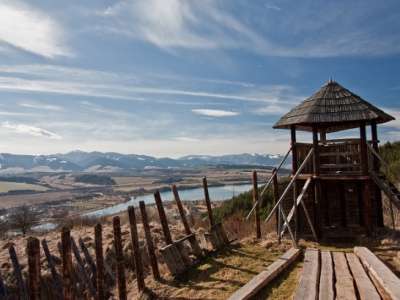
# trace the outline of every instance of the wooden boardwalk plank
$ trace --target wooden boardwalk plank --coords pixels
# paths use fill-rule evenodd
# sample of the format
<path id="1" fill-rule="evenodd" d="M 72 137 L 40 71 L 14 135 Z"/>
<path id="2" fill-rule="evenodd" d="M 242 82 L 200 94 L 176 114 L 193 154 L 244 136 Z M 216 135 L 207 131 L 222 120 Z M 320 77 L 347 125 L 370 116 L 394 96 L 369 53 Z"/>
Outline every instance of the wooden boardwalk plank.
<path id="1" fill-rule="evenodd" d="M 314 300 L 318 298 L 318 288 L 320 267 L 319 260 L 319 249 L 314 249 L 308 248 L 305 253 L 303 269 L 301 277 L 300 282 L 296 290 L 295 295 L 293 299 L 297 300 L 310 299 Z"/>
<path id="2" fill-rule="evenodd" d="M 347 253 L 346 255 L 347 261 L 353 276 L 358 292 L 360 300 L 379 300 L 380 297 L 376 289 L 366 273 L 359 260 L 354 253 Z"/>
<path id="3" fill-rule="evenodd" d="M 368 249 L 364 247 L 355 247 L 354 252 L 359 258 L 362 263 L 367 270 L 372 279 L 379 285 L 378 289 L 379 291 L 384 290 L 385 294 L 392 299 L 400 299 L 400 279 L 381 261 Z M 385 298 L 386 295 L 381 295 Z"/>
<path id="4" fill-rule="evenodd" d="M 333 252 L 333 258 L 335 269 L 336 285 L 335 283 L 336 293 L 336 299 L 356 300 L 357 299 L 355 290 L 353 282 L 353 278 L 347 265 L 345 254 L 342 252 Z"/>
<path id="5" fill-rule="evenodd" d="M 319 299 L 322 300 L 333 300 L 335 296 L 334 293 L 334 274 L 332 258 L 331 253 L 330 251 L 321 251 L 321 272 L 320 276 L 319 295 Z"/>
<path id="6" fill-rule="evenodd" d="M 297 259 L 301 252 L 300 250 L 295 248 L 291 248 L 286 252 L 283 255 L 270 265 L 268 266 L 266 270 L 262 272 L 257 275 L 246 284 L 230 296 L 229 300 L 242 300 L 249 299 L 255 295 L 270 282 L 275 278 L 283 271 L 293 262 Z"/>

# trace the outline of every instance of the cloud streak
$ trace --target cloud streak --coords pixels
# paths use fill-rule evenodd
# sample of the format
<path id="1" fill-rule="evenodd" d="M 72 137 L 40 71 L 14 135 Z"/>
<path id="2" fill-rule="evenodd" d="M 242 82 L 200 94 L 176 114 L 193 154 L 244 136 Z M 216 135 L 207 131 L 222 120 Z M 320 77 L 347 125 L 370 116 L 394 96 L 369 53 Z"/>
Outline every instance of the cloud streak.
<path id="1" fill-rule="evenodd" d="M 192 111 L 194 114 L 206 116 L 211 117 L 218 117 L 216 118 L 225 117 L 230 117 L 239 115 L 239 113 L 238 112 L 222 110 L 210 109 L 192 109 Z"/>
<path id="2" fill-rule="evenodd" d="M 19 134 L 24 134 L 37 137 L 44 137 L 46 138 L 59 140 L 63 138 L 59 135 L 55 133 L 42 128 L 36 127 L 31 125 L 21 124 L 14 124 L 6 121 L 6 122 L 1 123 L 1 127 Z"/>

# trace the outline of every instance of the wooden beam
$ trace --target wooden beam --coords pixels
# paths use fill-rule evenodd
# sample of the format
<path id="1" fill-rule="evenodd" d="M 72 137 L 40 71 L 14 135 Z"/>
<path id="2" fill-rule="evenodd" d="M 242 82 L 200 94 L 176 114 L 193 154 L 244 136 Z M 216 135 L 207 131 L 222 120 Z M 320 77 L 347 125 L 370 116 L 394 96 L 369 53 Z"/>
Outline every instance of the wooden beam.
<path id="1" fill-rule="evenodd" d="M 193 235 L 189 225 L 187 221 L 185 212 L 178 192 L 176 185 L 172 185 L 172 191 L 174 195 L 175 202 L 176 202 L 181 219 L 182 222 L 187 236 L 191 236 L 188 239 L 190 244 L 193 252 L 196 257 L 202 257 L 203 255 L 202 251 L 198 243 L 194 234 Z"/>
<path id="2" fill-rule="evenodd" d="M 228 298 L 228 300 L 241 300 L 254 299 L 254 296 L 268 284 L 292 264 L 299 256 L 301 252 L 300 250 L 295 248 L 291 248 L 286 252 L 279 258 L 270 265 L 263 271 L 254 277 L 247 283 Z"/>
<path id="3" fill-rule="evenodd" d="M 133 252 L 137 282 L 137 286 L 139 291 L 144 291 L 145 287 L 144 277 L 143 266 L 140 250 L 138 235 L 137 228 L 137 224 L 136 219 L 135 210 L 133 206 L 129 206 L 128 208 L 128 212 L 130 224 L 131 236 Z"/>
<path id="4" fill-rule="evenodd" d="M 307 248 L 304 257 L 304 261 L 303 268 L 299 284 L 296 290 L 295 294 L 293 298 L 295 300 L 313 300 L 317 299 L 318 295 L 318 288 L 320 271 L 319 256 L 319 250 L 315 249 Z"/>
<path id="5" fill-rule="evenodd" d="M 173 243 L 171 234 L 169 228 L 167 219 L 164 208 L 163 206 L 161 197 L 159 191 L 156 191 L 154 194 L 155 201 L 159 216 L 164 236 L 165 241 L 167 245 L 171 244 Z"/>
<path id="6" fill-rule="evenodd" d="M 9 248 L 10 259 L 11 259 L 14 271 L 14 275 L 16 279 L 17 283 L 17 291 L 18 299 L 26 300 L 28 299 L 28 295 L 25 283 L 22 274 L 21 268 L 14 246 L 11 245 Z"/>
<path id="7" fill-rule="evenodd" d="M 369 278 L 359 260 L 357 256 L 353 253 L 346 253 L 347 261 L 355 282 L 360 300 L 379 300 L 381 299 L 375 287 Z"/>
<path id="8" fill-rule="evenodd" d="M 74 238 L 72 237 L 71 236 L 71 241 L 72 251 L 76 260 L 78 269 L 78 276 L 79 276 L 82 283 L 87 287 L 91 297 L 95 298 L 96 296 L 96 291 L 94 287 L 93 283 L 90 279 L 90 277 L 87 273 L 83 261 L 76 243 Z"/>
<path id="9" fill-rule="evenodd" d="M 95 288 L 96 288 L 97 284 L 97 276 L 96 265 L 87 248 L 82 239 L 83 238 L 79 238 L 78 242 L 83 254 L 84 254 L 85 260 L 89 267 L 91 271 L 92 277 L 92 282 Z"/>
<path id="10" fill-rule="evenodd" d="M 56 269 L 54 261 L 52 256 L 48 247 L 47 241 L 44 238 L 41 243 L 47 261 L 48 267 L 50 270 L 55 291 L 60 295 L 58 296 L 62 296 L 62 293 L 59 292 L 62 290 L 62 282 L 61 278 Z"/>
<path id="11" fill-rule="evenodd" d="M 125 271 L 123 250 L 121 233 L 121 229 L 120 220 L 119 216 L 115 216 L 113 219 L 113 227 L 114 241 L 114 245 L 116 257 L 117 277 L 117 281 L 119 300 L 126 300 L 127 298 L 126 284 L 125 275 Z"/>
<path id="12" fill-rule="evenodd" d="M 292 172 L 293 176 L 297 172 L 298 168 L 298 153 L 296 145 L 296 129 L 294 125 L 293 124 L 290 128 L 291 132 L 291 138 L 292 158 Z M 295 222 L 294 229 L 294 234 L 296 241 L 297 239 L 297 234 L 299 227 L 297 206 L 295 205 L 294 206 L 294 224 Z M 294 183 L 293 188 L 293 203 L 295 204 L 298 194 L 298 188 L 297 179 Z"/>
<path id="13" fill-rule="evenodd" d="M 360 154 L 361 168 L 363 175 L 367 175 L 368 173 L 368 162 L 367 145 L 366 128 L 365 124 L 361 124 L 360 127 Z"/>
<path id="14" fill-rule="evenodd" d="M 73 294 L 72 287 L 73 289 L 72 270 L 72 261 L 71 244 L 71 240 L 70 231 L 67 227 L 63 227 L 61 233 L 61 248 L 63 272 L 63 296 L 65 300 L 73 299 Z"/>
<path id="15" fill-rule="evenodd" d="M 205 198 L 206 205 L 209 219 L 210 227 L 210 228 L 214 226 L 215 224 L 212 211 L 211 203 L 209 195 L 208 186 L 207 180 L 206 177 L 203 177 L 203 186 Z"/>
<path id="16" fill-rule="evenodd" d="M 276 172 L 273 176 L 273 189 L 274 205 L 276 205 L 279 199 L 279 190 L 277 173 Z M 281 216 L 279 212 L 279 207 L 278 210 L 276 212 L 276 217 L 275 215 L 276 221 L 276 229 L 278 237 L 278 241 L 280 244 L 281 238 L 280 239 L 281 226 Z"/>
<path id="17" fill-rule="evenodd" d="M 184 227 L 185 231 L 186 234 L 189 235 L 192 233 L 188 222 L 186 218 L 186 215 L 180 198 L 176 185 L 172 185 L 172 190 L 177 207 L 181 218 L 182 223 Z"/>
<path id="18" fill-rule="evenodd" d="M 321 193 L 321 185 L 319 177 L 320 175 L 320 159 L 319 154 L 318 131 L 316 127 L 314 127 L 312 132 L 313 136 L 313 148 L 314 152 L 313 157 L 313 175 L 315 176 L 314 185 L 314 193 L 315 207 L 316 211 L 314 216 L 315 226 L 318 238 L 321 238 L 322 233 L 321 230 L 321 204 L 322 200 Z"/>
<path id="19" fill-rule="evenodd" d="M 377 224 L 380 227 L 384 227 L 383 207 L 382 200 L 382 194 L 380 189 L 378 185 L 374 184 L 374 196 L 376 204 Z M 371 130 L 372 146 L 376 153 L 379 153 L 379 151 L 377 125 L 376 121 L 372 121 L 371 124 Z M 376 173 L 379 173 L 380 167 L 380 162 L 378 158 L 374 155 L 372 155 L 373 159 L 373 168 Z"/>
<path id="20" fill-rule="evenodd" d="M 355 288 L 353 283 L 353 279 L 349 270 L 345 256 L 344 252 L 333 252 L 333 259 L 334 261 L 336 282 L 335 286 L 336 290 L 336 299 L 357 300 Z"/>
<path id="21" fill-rule="evenodd" d="M 154 246 L 153 241 L 151 234 L 150 227 L 148 222 L 148 218 L 144 201 L 140 201 L 139 204 L 143 226 L 145 234 L 147 250 L 149 255 L 151 267 L 152 269 L 153 278 L 157 281 L 161 279 L 158 266 L 157 259 Z"/>
<path id="22" fill-rule="evenodd" d="M 105 300 L 105 292 L 104 287 L 105 283 L 104 276 L 104 260 L 103 251 L 102 232 L 102 228 L 101 224 L 97 224 L 95 227 L 95 248 L 96 260 L 97 290 L 97 300 Z"/>
<path id="23" fill-rule="evenodd" d="M 260 208 L 258 188 L 258 184 L 257 173 L 256 171 L 253 171 L 252 175 L 253 189 L 253 202 L 256 206 L 255 213 L 256 236 L 257 240 L 261 238 L 261 233 L 260 216 L 260 212 L 259 214 Z"/>
<path id="24" fill-rule="evenodd" d="M 334 300 L 335 298 L 334 287 L 334 274 L 332 258 L 331 253 L 330 251 L 321 251 L 321 269 L 319 289 L 319 300 Z"/>
<path id="25" fill-rule="evenodd" d="M 40 268 L 41 270 L 40 261 L 40 242 L 37 238 L 29 237 L 27 243 L 28 268 L 29 280 L 28 279 L 29 300 L 41 300 L 41 291 Z"/>
<path id="26" fill-rule="evenodd" d="M 371 196 L 371 184 L 372 184 L 370 180 L 367 180 L 364 184 L 363 190 L 363 194 L 364 214 L 364 219 L 365 227 L 367 231 L 367 233 L 369 236 L 372 232 L 373 227 L 372 220 L 372 215 Z"/>
<path id="27" fill-rule="evenodd" d="M 353 252 L 357 255 L 361 262 L 367 270 L 369 275 L 374 281 L 374 283 L 378 284 L 379 288 L 378 290 L 381 289 L 391 298 L 388 299 L 400 299 L 400 279 L 380 260 L 368 249 L 364 247 L 355 247 Z"/>
<path id="28" fill-rule="evenodd" d="M 347 227 L 347 205 L 345 197 L 345 188 L 343 183 L 339 183 L 338 194 L 340 204 L 340 208 L 341 226 L 343 227 Z"/>

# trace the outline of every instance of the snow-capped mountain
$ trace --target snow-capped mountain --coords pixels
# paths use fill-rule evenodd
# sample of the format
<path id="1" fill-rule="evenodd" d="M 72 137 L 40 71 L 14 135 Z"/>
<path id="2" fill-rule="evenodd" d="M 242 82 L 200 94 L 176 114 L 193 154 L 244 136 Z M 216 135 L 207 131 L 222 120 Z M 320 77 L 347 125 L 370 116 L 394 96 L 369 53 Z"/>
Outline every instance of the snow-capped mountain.
<path id="1" fill-rule="evenodd" d="M 12 172 L 38 171 L 46 172 L 74 171 L 112 171 L 139 170 L 155 168 L 183 168 L 198 167 L 210 165 L 236 165 L 267 166 L 274 166 L 278 164 L 282 158 L 280 154 L 275 155 L 269 154 L 241 154 L 214 156 L 206 155 L 190 155 L 175 159 L 169 158 L 158 158 L 145 155 L 127 154 L 123 154 L 112 152 L 93 152 L 73 151 L 65 154 L 43 155 L 20 155 L 4 153 L 0 155 L 0 172 L 4 173 L 8 171 Z"/>

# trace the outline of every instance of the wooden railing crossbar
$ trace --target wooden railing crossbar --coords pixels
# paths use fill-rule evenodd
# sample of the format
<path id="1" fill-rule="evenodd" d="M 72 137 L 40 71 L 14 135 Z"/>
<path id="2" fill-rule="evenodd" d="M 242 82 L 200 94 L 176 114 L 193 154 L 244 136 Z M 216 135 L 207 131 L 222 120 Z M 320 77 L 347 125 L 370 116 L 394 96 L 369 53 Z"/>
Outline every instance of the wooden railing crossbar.
<path id="1" fill-rule="evenodd" d="M 283 200 L 286 195 L 292 186 L 303 169 L 309 160 L 312 156 L 313 152 L 313 148 L 311 148 L 306 157 L 287 186 L 281 196 L 277 202 L 274 206 L 270 213 L 265 220 L 265 222 L 268 222 L 271 218 L 275 212 L 279 205 Z"/>
<path id="2" fill-rule="evenodd" d="M 292 150 L 292 147 L 290 147 L 286 154 L 283 158 L 278 166 L 279 167 L 274 168 L 267 182 L 264 186 L 259 196 L 259 200 L 255 202 L 252 208 L 246 217 L 246 221 L 248 221 L 250 217 L 256 208 L 258 204 L 261 200 L 264 194 L 269 187 L 273 181 L 273 179 L 276 175 L 277 177 L 278 172 L 283 165 Z"/>
<path id="3" fill-rule="evenodd" d="M 313 235 L 314 239 L 317 240 L 317 235 L 306 207 L 303 201 L 304 196 L 310 185 L 312 181 L 312 177 L 309 177 L 305 183 L 300 194 L 299 195 L 296 200 L 296 204 L 294 205 L 298 206 L 300 204 L 302 205 L 305 215 Z M 288 216 L 288 217 L 289 223 L 294 214 L 295 207 L 293 206 Z M 286 225 L 284 225 L 280 234 L 281 238 L 286 230 Z"/>

